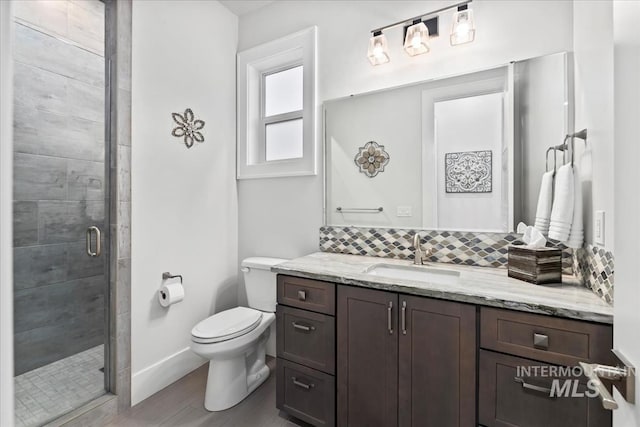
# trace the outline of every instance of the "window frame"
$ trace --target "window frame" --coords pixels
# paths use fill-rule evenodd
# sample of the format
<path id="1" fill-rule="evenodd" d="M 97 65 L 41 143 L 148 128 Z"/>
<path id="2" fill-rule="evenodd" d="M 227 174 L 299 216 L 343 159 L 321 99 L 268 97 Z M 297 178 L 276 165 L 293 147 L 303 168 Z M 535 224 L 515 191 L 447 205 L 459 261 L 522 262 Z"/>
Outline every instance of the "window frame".
<path id="1" fill-rule="evenodd" d="M 265 163 L 269 163 L 290 160 L 299 159 L 300 157 L 272 160 L 267 160 L 266 155 L 267 150 L 266 129 L 267 125 L 272 124 L 282 123 L 293 120 L 302 119 L 304 124 L 304 86 L 303 89 L 303 109 L 274 115 L 270 116 L 266 116 L 266 78 L 271 75 L 290 70 L 299 67 L 303 67 L 304 74 L 304 64 L 300 61 L 296 61 L 289 64 L 280 66 L 273 69 L 262 72 L 260 90 L 260 128 L 258 150 L 258 156 L 261 161 Z M 304 134 L 303 132 L 303 139 L 302 143 L 304 148 Z M 303 150 L 304 157 L 304 149 Z"/>
<path id="2" fill-rule="evenodd" d="M 317 27 L 312 27 L 307 29 L 238 53 L 237 58 L 237 92 L 238 96 L 237 115 L 237 179 L 250 179 L 295 176 L 317 175 L 317 128 L 316 124 L 317 106 L 316 59 Z M 299 66 L 303 67 L 303 110 L 265 117 L 265 80 L 268 75 L 287 70 Z M 303 157 L 266 161 L 266 125 L 273 123 L 280 123 L 301 118 L 303 122 Z"/>

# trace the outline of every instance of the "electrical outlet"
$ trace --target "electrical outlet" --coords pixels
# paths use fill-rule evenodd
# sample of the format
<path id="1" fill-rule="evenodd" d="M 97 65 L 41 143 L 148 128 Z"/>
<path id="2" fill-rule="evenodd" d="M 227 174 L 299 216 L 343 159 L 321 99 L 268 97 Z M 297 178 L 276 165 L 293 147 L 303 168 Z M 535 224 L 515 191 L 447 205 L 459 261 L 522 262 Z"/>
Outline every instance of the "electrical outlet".
<path id="1" fill-rule="evenodd" d="M 397 209 L 397 217 L 411 217 L 412 215 L 412 210 L 411 206 L 398 206 Z"/>
<path id="2" fill-rule="evenodd" d="M 596 244 L 603 245 L 605 244 L 605 211 L 595 211 L 594 230 L 594 239 Z"/>

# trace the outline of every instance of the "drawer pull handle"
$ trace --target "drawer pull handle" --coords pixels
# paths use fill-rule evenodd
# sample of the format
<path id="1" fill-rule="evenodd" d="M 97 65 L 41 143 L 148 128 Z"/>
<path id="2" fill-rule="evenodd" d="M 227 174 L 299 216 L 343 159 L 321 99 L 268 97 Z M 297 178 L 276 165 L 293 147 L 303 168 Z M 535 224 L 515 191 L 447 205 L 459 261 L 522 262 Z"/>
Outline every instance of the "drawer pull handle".
<path id="1" fill-rule="evenodd" d="M 292 324 L 295 329 L 301 330 L 306 332 L 310 332 L 315 330 L 316 328 L 313 326 L 309 326 L 298 323 L 294 321 L 293 320 Z"/>
<path id="2" fill-rule="evenodd" d="M 393 334 L 392 318 L 393 302 L 390 301 L 388 305 L 387 311 L 388 317 L 387 319 L 388 327 L 389 334 Z"/>
<path id="3" fill-rule="evenodd" d="M 402 303 L 401 314 L 401 322 L 402 334 L 405 335 L 407 334 L 406 325 L 406 309 L 407 305 L 406 301 L 403 301 Z"/>
<path id="4" fill-rule="evenodd" d="M 293 384 L 304 389 L 308 390 L 315 387 L 315 384 L 311 383 L 308 384 L 298 380 L 296 377 L 292 377 L 292 380 Z"/>
<path id="5" fill-rule="evenodd" d="M 297 292 L 298 298 L 301 301 L 306 301 L 306 291 L 302 290 L 300 290 Z"/>
<path id="6" fill-rule="evenodd" d="M 521 383 L 523 389 L 531 390 L 534 391 L 542 393 L 546 395 L 551 398 L 551 392 L 552 390 L 548 388 L 538 386 L 525 382 L 523 378 L 518 377 L 514 377 L 514 381 L 518 383 Z"/>
<path id="7" fill-rule="evenodd" d="M 533 338 L 533 344 L 534 348 L 544 350 L 548 350 L 549 344 L 549 340 L 548 336 L 544 334 L 534 333 Z"/>

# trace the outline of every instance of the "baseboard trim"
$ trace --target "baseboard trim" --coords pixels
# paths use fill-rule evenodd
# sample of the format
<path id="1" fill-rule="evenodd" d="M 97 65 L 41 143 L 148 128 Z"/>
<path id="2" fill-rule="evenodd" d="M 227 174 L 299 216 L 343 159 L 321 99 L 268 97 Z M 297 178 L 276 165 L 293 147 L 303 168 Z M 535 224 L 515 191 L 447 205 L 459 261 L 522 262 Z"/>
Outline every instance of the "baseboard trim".
<path id="1" fill-rule="evenodd" d="M 207 361 L 193 353 L 189 347 L 187 347 L 133 374 L 131 384 L 131 404 L 133 406 L 168 386 L 179 379 L 206 363 Z"/>

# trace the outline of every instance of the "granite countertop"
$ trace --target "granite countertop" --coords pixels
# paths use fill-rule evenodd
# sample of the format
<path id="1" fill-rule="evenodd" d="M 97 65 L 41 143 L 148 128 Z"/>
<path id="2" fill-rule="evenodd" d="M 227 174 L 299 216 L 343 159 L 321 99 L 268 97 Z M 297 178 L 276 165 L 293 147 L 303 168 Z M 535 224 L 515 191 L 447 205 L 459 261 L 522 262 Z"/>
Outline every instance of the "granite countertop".
<path id="1" fill-rule="evenodd" d="M 276 273 L 343 284 L 397 292 L 528 312 L 609 324 L 613 324 L 613 306 L 602 300 L 590 290 L 581 285 L 571 276 L 565 276 L 562 284 L 536 285 L 508 277 L 506 269 L 466 266 L 444 263 L 430 263 L 424 267 L 439 269 L 453 270 L 461 273 L 458 281 L 451 284 L 430 283 L 410 280 L 383 277 L 366 274 L 367 269 L 379 264 L 406 266 L 412 266 L 412 261 L 364 256 L 317 252 L 306 256 L 291 260 L 273 267 L 272 271 Z"/>

